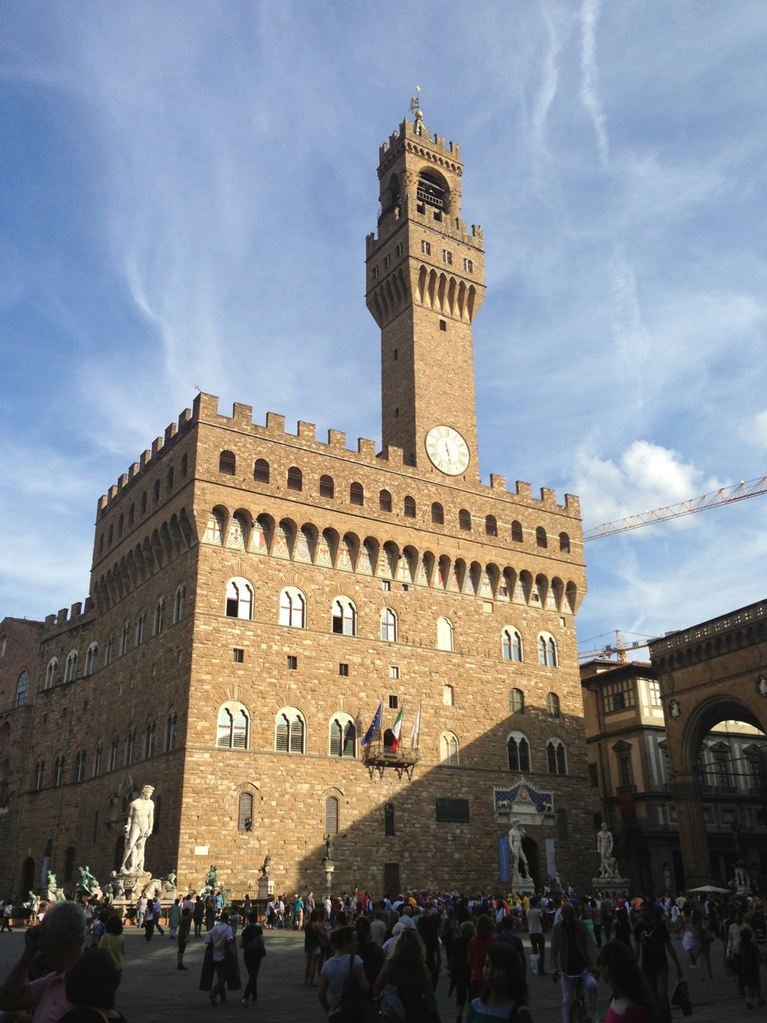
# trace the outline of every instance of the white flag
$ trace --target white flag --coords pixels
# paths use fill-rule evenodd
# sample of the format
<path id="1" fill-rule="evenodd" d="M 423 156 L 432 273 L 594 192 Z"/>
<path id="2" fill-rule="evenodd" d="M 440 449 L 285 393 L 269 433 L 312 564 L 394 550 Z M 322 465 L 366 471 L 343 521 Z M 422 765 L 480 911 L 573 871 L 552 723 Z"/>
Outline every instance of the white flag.
<path id="1" fill-rule="evenodd" d="M 421 705 L 420 707 L 420 703 L 414 720 L 411 732 L 411 750 L 417 750 L 418 746 L 420 727 Z"/>

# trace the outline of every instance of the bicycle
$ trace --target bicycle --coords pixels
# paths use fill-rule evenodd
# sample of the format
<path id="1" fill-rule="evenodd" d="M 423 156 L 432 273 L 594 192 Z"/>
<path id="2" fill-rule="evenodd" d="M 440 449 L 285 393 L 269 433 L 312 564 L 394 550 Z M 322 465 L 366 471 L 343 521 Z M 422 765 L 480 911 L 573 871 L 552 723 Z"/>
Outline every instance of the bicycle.
<path id="1" fill-rule="evenodd" d="M 555 983 L 563 976 L 569 979 L 573 984 L 572 1001 L 570 1006 L 569 1019 L 569 1023 L 589 1023 L 590 1019 L 587 1010 L 586 1003 L 585 986 L 583 978 L 583 974 L 577 974 L 553 973 L 552 977 Z"/>

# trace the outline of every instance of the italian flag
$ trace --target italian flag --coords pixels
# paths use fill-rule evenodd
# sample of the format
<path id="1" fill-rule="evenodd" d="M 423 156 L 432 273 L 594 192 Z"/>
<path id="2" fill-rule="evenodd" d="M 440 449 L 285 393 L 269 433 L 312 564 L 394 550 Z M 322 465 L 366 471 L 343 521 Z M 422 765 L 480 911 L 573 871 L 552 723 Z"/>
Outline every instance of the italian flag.
<path id="1" fill-rule="evenodd" d="M 404 714 L 404 705 L 400 710 L 392 729 L 392 735 L 393 737 L 391 745 L 391 750 L 396 750 L 400 743 L 400 738 Z"/>

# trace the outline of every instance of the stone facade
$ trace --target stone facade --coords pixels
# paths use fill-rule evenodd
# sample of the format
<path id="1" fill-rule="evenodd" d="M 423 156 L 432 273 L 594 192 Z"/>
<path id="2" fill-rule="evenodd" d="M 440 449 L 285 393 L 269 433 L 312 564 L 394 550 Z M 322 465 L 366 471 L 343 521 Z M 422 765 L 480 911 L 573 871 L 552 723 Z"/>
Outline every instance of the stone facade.
<path id="1" fill-rule="evenodd" d="M 497 888 L 505 875 L 503 846 L 512 802 L 525 819 L 527 855 L 539 881 L 554 865 L 562 877 L 583 884 L 594 870 L 575 622 L 586 584 L 578 500 L 518 483 L 511 493 L 501 475 L 479 483 L 470 323 L 484 293 L 480 230 L 467 234 L 460 218 L 459 149 L 427 134 L 421 119 L 403 125 L 382 150 L 382 184 L 392 189 L 387 154 L 410 142 L 400 191 L 368 244 L 368 303 L 382 328 L 384 449 L 362 438 L 352 450 L 338 430 L 318 441 L 314 425 L 301 422 L 293 435 L 272 412 L 260 426 L 246 404 L 224 416 L 212 395 L 202 394 L 99 502 L 89 601 L 47 619 L 40 648 L 33 751 L 28 760 L 20 843 L 38 863 L 47 846 L 64 881 L 64 860 L 87 864 L 100 879 L 120 862 L 124 808 L 143 783 L 155 785 L 156 823 L 145 862 L 156 877 L 176 867 L 181 888 L 200 887 L 211 863 L 236 895 L 257 890 L 258 869 L 268 852 L 277 890 L 324 889 L 324 834 L 334 834 L 334 887 L 382 890 L 416 885 Z M 412 773 L 366 765 L 361 741 L 381 701 L 385 731 L 404 707 L 402 747 L 410 751 L 412 725 L 420 709 L 417 760 Z M 426 456 L 425 433 L 439 424 L 458 432 L 468 446 L 468 463 L 461 472 L 442 471 Z M 427 231 L 434 246 L 452 250 L 456 279 L 433 277 L 420 248 Z M 443 201 L 444 220 L 418 211 L 420 167 Z M 375 734 L 379 762 L 402 766 L 401 754 L 384 753 L 384 735 Z M 8 883 L 18 885 L 19 857 L 8 864 Z M 389 242 L 403 250 L 385 266 Z"/>

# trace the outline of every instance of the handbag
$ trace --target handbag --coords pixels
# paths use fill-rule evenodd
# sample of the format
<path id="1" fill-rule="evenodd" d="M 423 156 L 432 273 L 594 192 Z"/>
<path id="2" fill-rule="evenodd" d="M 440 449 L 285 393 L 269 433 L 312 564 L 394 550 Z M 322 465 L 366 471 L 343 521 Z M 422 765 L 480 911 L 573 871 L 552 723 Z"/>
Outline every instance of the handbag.
<path id="1" fill-rule="evenodd" d="M 333 1023 L 366 1023 L 376 1018 L 372 1005 L 359 988 L 354 971 L 354 954 L 349 955 L 349 971 L 343 987 L 340 1012 L 333 1014 Z"/>
<path id="2" fill-rule="evenodd" d="M 692 1014 L 692 1007 L 690 1002 L 688 985 L 686 981 L 681 980 L 677 982 L 671 997 L 671 1004 L 680 1008 L 684 1016 L 688 1016 Z"/>

